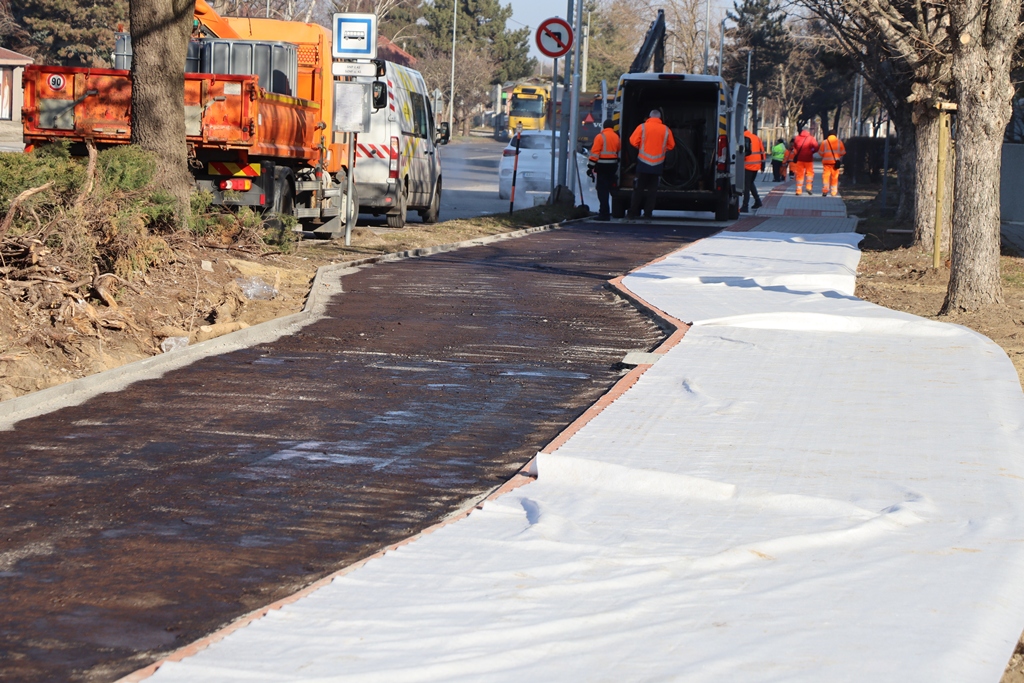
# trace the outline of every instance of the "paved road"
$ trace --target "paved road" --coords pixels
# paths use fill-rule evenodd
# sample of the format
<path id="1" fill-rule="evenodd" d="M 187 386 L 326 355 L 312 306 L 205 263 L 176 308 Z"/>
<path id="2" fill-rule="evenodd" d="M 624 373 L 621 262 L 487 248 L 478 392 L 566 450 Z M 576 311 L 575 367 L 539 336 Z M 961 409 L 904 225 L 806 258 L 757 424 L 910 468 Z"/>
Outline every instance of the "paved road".
<path id="1" fill-rule="evenodd" d="M 422 529 L 505 480 L 618 379 L 625 352 L 654 347 L 664 332 L 604 287 L 606 280 L 707 234 L 710 230 L 671 226 L 585 224 L 504 242 L 369 268 L 343 279 L 345 294 L 330 302 L 327 317 L 279 341 L 212 358 L 72 407 L 25 421 L 0 438 L 0 481 L 4 482 L 0 542 L 0 680 L 111 680 L 233 619 Z"/>

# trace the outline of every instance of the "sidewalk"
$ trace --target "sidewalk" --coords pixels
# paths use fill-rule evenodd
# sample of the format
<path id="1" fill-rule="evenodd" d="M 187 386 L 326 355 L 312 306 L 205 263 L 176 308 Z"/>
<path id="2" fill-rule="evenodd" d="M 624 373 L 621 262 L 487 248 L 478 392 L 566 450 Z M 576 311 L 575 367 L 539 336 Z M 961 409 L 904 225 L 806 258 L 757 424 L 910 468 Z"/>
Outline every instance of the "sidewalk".
<path id="1" fill-rule="evenodd" d="M 854 297 L 859 238 L 841 213 L 842 201 L 791 197 L 780 187 L 774 204 L 738 226 L 633 272 L 621 284 L 652 306 L 693 325 L 678 344 L 669 343 L 624 380 L 626 390 L 556 450 L 537 454 L 537 479 L 481 506 L 468 517 L 404 545 L 229 635 L 197 644 L 198 654 L 159 667 L 153 681 L 310 680 L 385 681 L 660 680 L 715 681 L 998 681 L 1024 626 L 1024 398 L 1011 363 L 994 343 L 969 330 L 883 309 Z"/>

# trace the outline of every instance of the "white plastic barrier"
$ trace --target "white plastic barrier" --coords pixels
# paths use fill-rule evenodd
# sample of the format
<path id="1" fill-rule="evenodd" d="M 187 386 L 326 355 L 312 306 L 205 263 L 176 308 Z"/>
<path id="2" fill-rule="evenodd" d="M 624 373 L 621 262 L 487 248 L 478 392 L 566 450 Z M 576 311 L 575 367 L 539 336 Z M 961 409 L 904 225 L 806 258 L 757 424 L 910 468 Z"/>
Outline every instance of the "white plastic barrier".
<path id="1" fill-rule="evenodd" d="M 539 480 L 485 505 L 483 510 L 384 556 L 180 663 L 166 664 L 154 677 L 161 681 L 642 681 L 998 681 L 1024 623 L 1024 399 L 1012 365 L 997 345 L 968 330 L 889 311 L 852 298 L 859 235 L 817 237 L 746 233 L 710 238 L 624 279 L 627 286 L 657 307 L 697 325 L 628 391 L 552 455 L 538 456 Z"/>

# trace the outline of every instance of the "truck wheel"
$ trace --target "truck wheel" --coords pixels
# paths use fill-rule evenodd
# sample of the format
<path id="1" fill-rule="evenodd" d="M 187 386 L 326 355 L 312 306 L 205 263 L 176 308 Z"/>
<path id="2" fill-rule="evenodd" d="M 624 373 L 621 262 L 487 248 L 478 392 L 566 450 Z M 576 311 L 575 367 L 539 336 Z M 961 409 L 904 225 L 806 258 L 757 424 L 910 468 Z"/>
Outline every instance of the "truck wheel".
<path id="1" fill-rule="evenodd" d="M 266 222 L 267 226 L 277 231 L 282 231 L 286 223 L 285 216 L 295 216 L 295 195 L 291 175 L 284 169 L 279 167 L 275 169 L 274 180 L 274 197 Z"/>
<path id="2" fill-rule="evenodd" d="M 722 194 L 716 201 L 714 210 L 715 216 L 715 220 L 721 222 L 729 220 L 731 206 L 730 197 L 726 194 Z"/>
<path id="3" fill-rule="evenodd" d="M 628 208 L 625 198 L 613 196 L 611 199 L 611 212 L 613 217 L 620 219 L 625 217 Z"/>
<path id="4" fill-rule="evenodd" d="M 386 215 L 388 228 L 404 228 L 407 218 L 407 199 L 404 189 L 398 193 L 397 201 L 398 206 L 391 212 Z"/>
<path id="5" fill-rule="evenodd" d="M 421 213 L 423 223 L 428 224 L 433 224 L 438 222 L 439 217 L 442 188 L 442 183 L 440 177 L 436 183 L 436 189 L 431 201 L 429 208 Z"/>

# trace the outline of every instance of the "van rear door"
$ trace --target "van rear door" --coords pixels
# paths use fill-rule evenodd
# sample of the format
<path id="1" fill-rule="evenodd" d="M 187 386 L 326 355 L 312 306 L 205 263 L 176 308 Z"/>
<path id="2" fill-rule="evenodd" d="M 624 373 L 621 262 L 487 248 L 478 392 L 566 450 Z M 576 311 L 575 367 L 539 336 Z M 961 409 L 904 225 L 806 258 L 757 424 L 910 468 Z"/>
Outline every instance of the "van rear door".
<path id="1" fill-rule="evenodd" d="M 732 137 L 730 141 L 730 149 L 734 151 L 732 158 L 734 182 L 737 193 L 742 194 L 745 187 L 744 160 L 745 156 L 744 149 L 744 128 L 746 124 L 747 114 L 748 88 L 742 84 L 736 84 L 733 90 L 731 107 L 732 111 L 729 126 Z"/>

